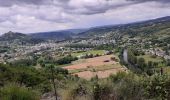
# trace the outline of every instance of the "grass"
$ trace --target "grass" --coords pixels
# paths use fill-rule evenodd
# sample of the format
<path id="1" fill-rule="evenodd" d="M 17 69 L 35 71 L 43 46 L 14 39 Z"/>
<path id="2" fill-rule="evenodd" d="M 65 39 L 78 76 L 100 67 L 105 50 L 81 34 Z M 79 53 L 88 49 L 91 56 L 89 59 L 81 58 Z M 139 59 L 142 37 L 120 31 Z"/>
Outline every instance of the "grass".
<path id="1" fill-rule="evenodd" d="M 142 56 L 138 56 L 138 58 L 144 58 L 146 62 L 152 61 L 153 62 L 157 62 L 158 63 L 158 67 L 165 67 L 167 65 L 165 63 L 161 63 L 163 62 L 163 58 L 159 57 L 155 57 L 155 58 L 151 56 L 153 55 L 144 55 Z"/>
<path id="2" fill-rule="evenodd" d="M 164 68 L 164 72 L 168 74 L 169 76 L 170 74 L 170 66 Z"/>
<path id="3" fill-rule="evenodd" d="M 74 61 L 72 62 L 73 66 L 75 64 L 79 64 L 87 62 L 86 59 L 80 59 L 76 61 Z"/>
<path id="4" fill-rule="evenodd" d="M 10 85 L 6 85 L 6 86 L 0 89 L 0 100 L 39 100 L 40 98 L 38 94 L 37 96 L 37 92 L 34 91 L 26 88 L 24 87 L 18 86 L 20 85 L 11 84 Z"/>
<path id="5" fill-rule="evenodd" d="M 115 64 L 113 65 L 106 65 L 94 68 L 96 71 L 102 71 L 111 69 L 123 67 L 119 64 Z"/>
<path id="6" fill-rule="evenodd" d="M 90 53 L 90 54 L 97 55 L 95 54 L 103 55 L 104 54 L 104 50 L 89 50 L 91 51 L 80 52 L 76 53 L 72 53 L 72 56 L 78 56 Z"/>
<path id="7" fill-rule="evenodd" d="M 150 55 L 141 55 L 143 56 L 138 56 L 138 58 L 144 58 L 146 62 L 152 61 L 153 62 L 162 62 L 164 60 L 160 57 L 156 57 L 154 58 Z"/>
<path id="8" fill-rule="evenodd" d="M 95 71 L 95 72 L 99 71 L 103 71 L 111 69 L 123 67 L 119 64 L 115 64 L 113 65 L 106 65 L 95 67 L 91 67 L 82 69 L 70 70 L 69 73 L 72 74 L 86 71 L 91 71 L 91 72 Z"/>

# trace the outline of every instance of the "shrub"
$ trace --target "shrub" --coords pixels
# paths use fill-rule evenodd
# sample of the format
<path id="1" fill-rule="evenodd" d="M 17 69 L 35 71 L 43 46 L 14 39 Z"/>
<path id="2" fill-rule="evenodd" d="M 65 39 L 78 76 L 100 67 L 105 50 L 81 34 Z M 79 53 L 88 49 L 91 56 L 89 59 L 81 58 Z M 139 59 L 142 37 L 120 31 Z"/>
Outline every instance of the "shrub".
<path id="1" fill-rule="evenodd" d="M 145 91 L 147 99 L 162 100 L 169 100 L 170 96 L 170 89 L 169 84 L 170 86 L 170 80 L 167 75 L 161 75 L 157 74 L 159 75 L 154 75 L 150 78 L 149 79 L 145 79 L 144 85 L 145 87 Z"/>
<path id="2" fill-rule="evenodd" d="M 30 89 L 23 87 L 19 87 L 18 85 L 10 84 L 12 85 L 7 85 L 4 87 L 0 89 L 0 100 L 39 100 L 40 99 L 36 92 L 32 90 L 28 90 Z"/>
<path id="3" fill-rule="evenodd" d="M 60 65 L 72 63 L 71 62 L 79 59 L 76 57 L 74 57 L 69 55 L 65 57 L 60 59 L 57 61 L 55 62 Z"/>

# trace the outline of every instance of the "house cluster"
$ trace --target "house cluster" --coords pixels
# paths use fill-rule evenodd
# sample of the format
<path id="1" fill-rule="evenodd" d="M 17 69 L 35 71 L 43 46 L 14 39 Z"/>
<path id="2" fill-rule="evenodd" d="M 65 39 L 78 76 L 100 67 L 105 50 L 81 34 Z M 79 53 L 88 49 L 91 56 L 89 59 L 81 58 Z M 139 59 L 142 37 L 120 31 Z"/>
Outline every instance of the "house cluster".
<path id="1" fill-rule="evenodd" d="M 10 62 L 16 60 L 18 60 L 22 58 L 28 54 L 32 53 L 36 53 L 40 54 L 43 53 L 41 52 L 50 48 L 50 50 L 54 50 L 53 51 L 57 49 L 58 47 L 59 46 L 55 43 L 42 43 L 40 44 L 32 45 L 28 45 L 22 46 L 24 45 L 11 46 L 12 50 L 11 48 L 9 52 L 1 53 L 0 54 L 0 63 L 3 63 L 4 61 L 8 61 Z"/>
<path id="2" fill-rule="evenodd" d="M 107 39 L 101 38 L 99 39 L 95 39 L 83 40 L 78 43 L 83 44 L 88 44 L 97 45 L 110 44 L 115 44 L 116 42 L 116 40 L 114 39 Z"/>
<path id="3" fill-rule="evenodd" d="M 2 56 L 0 54 L 0 63 L 3 63 L 4 61 Z"/>
<path id="4" fill-rule="evenodd" d="M 166 52 L 161 49 L 157 48 L 156 49 L 150 48 L 149 50 L 145 50 L 145 54 L 149 54 L 159 56 L 157 57 L 161 57 L 167 60 L 168 59 L 170 59 L 170 55 L 167 55 Z M 170 52 L 170 51 L 169 50 L 169 52 Z"/>

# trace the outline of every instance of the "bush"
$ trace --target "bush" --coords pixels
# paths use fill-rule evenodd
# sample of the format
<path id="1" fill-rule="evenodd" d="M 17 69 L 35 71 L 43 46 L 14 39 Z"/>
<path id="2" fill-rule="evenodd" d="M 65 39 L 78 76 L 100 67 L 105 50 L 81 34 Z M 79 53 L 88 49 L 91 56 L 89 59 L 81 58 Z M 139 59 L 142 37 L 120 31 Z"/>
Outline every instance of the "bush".
<path id="1" fill-rule="evenodd" d="M 30 90 L 29 89 L 24 87 L 19 87 L 18 85 L 10 84 L 12 85 L 8 85 L 0 89 L 0 100 L 39 100 L 40 99 L 39 95 L 36 95 L 39 93 L 34 92 L 36 91 Z"/>
<path id="2" fill-rule="evenodd" d="M 79 59 L 77 57 L 69 56 L 71 55 L 67 56 L 58 60 L 56 63 L 60 65 L 67 64 L 71 63 L 71 62 Z"/>
<path id="3" fill-rule="evenodd" d="M 147 99 L 162 100 L 169 100 L 170 96 L 170 89 L 169 84 L 170 86 L 170 80 L 167 75 L 161 75 L 157 74 L 159 75 L 154 75 L 150 78 L 149 79 L 145 79 L 144 85 L 145 87 L 145 91 Z"/>
<path id="4" fill-rule="evenodd" d="M 11 63 L 11 65 L 16 66 L 28 66 L 26 67 L 31 66 L 35 66 L 36 65 L 36 61 L 33 59 L 22 59 L 14 61 Z"/>

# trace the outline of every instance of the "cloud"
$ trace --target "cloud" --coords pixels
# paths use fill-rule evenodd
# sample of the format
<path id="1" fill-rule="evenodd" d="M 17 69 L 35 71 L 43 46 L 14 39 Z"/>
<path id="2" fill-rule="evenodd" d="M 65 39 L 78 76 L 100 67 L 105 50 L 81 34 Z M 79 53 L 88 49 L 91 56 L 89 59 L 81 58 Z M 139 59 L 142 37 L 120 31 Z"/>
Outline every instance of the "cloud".
<path id="1" fill-rule="evenodd" d="M 164 3 L 169 3 L 170 1 L 168 0 L 128 0 L 128 1 L 141 2 L 151 2 L 152 1 Z"/>
<path id="2" fill-rule="evenodd" d="M 0 6 L 7 6 L 18 5 L 27 4 L 40 5 L 47 4 L 51 2 L 51 0 L 0 0 Z"/>
<path id="3" fill-rule="evenodd" d="M 119 8 L 128 6 L 140 3 L 149 2 L 153 2 L 166 3 L 170 3 L 170 0 L 11 0 L 0 0 L 0 6 L 6 6 L 10 7 L 14 5 L 24 6 L 27 5 L 31 5 L 39 7 L 44 6 L 56 9 L 56 11 L 60 9 L 62 9 L 62 13 L 63 12 L 74 14 L 88 15 L 95 14 L 104 13 L 108 11 L 109 10 L 113 9 L 117 9 Z M 46 9 L 45 7 L 44 9 Z"/>
<path id="4" fill-rule="evenodd" d="M 170 0 L 0 0 L 0 33 L 6 32 L 10 30 L 15 31 L 23 32 L 26 33 L 44 31 L 60 30 L 61 29 L 72 28 L 87 27 L 103 25 L 111 24 L 115 24 L 126 23 L 144 20 L 170 15 Z"/>

